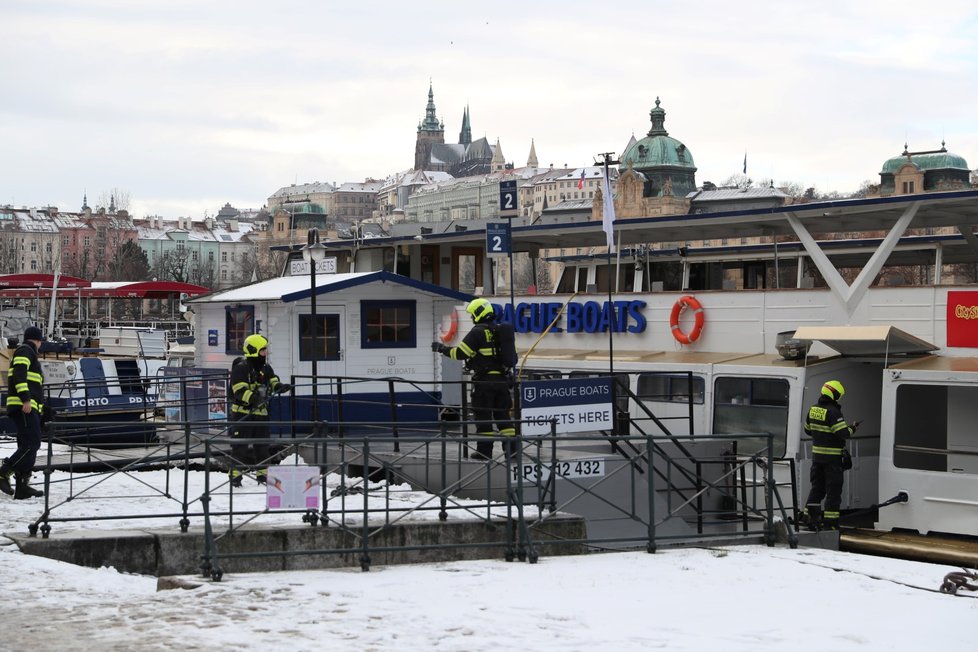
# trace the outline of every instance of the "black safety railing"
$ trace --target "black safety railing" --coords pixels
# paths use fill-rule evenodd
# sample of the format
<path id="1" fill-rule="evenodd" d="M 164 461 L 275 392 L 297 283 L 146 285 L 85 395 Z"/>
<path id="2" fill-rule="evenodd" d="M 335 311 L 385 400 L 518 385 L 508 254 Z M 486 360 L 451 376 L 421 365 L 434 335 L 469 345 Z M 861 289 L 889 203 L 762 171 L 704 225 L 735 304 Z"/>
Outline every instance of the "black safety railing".
<path id="1" fill-rule="evenodd" d="M 540 545 L 582 549 L 644 547 L 651 552 L 665 543 L 750 538 L 774 544 L 775 501 L 784 520 L 788 517 L 773 489 L 772 478 L 754 478 L 755 485 L 769 487 L 766 498 L 748 502 L 729 490 L 730 480 L 746 469 L 762 469 L 747 459 L 732 465 L 728 455 L 694 454 L 695 473 L 688 495 L 678 496 L 674 480 L 690 481 L 685 470 L 691 459 L 687 454 L 677 457 L 666 454 L 667 439 L 632 435 L 614 438 L 635 447 L 645 466 L 662 468 L 662 481 L 651 482 L 632 461 L 596 451 L 608 444 L 608 436 L 558 434 L 554 423 L 548 436 L 514 438 L 516 455 L 485 461 L 466 460 L 466 444 L 472 444 L 441 424 L 423 424 L 439 430 L 396 437 L 371 434 L 340 437 L 308 437 L 298 444 L 318 486 L 317 509 L 298 509 L 305 523 L 330 527 L 349 536 L 333 540 L 334 546 L 283 551 L 279 543 L 265 550 L 221 547 L 228 537 L 268 513 L 268 509 L 207 514 L 206 541 L 202 572 L 219 580 L 226 562 L 243 558 L 312 555 L 357 555 L 365 571 L 376 554 L 480 547 L 501 549 L 507 559 L 537 560 Z M 390 529 L 425 512 L 434 512 L 442 523 L 454 512 L 491 526 L 496 535 L 473 542 L 391 543 Z M 577 537 L 555 534 L 555 520 L 568 513 L 583 514 L 588 523 L 586 535 Z M 397 498 L 406 491 L 420 491 L 424 496 L 412 502 Z M 216 516 L 231 518 L 222 532 L 211 521 Z M 206 510 L 214 490 L 208 485 L 201 500 Z M 601 522 L 617 521 L 616 528 L 601 534 Z M 728 446 L 731 438 L 706 438 Z M 324 480 L 333 477 L 332 490 Z M 269 469 L 269 483 L 276 471 Z"/>
<path id="2" fill-rule="evenodd" d="M 144 405 L 135 424 L 153 429 L 151 440 L 113 441 L 108 449 L 93 445 L 93 435 L 114 422 L 100 420 L 96 408 L 70 427 L 59 417 L 48 431 L 46 452 L 41 461 L 46 490 L 42 515 L 28 526 L 30 534 L 48 537 L 54 524 L 101 520 L 175 520 L 183 533 L 195 522 L 204 524 L 207 542 L 202 568 L 211 577 L 221 576 L 224 560 L 250 555 L 287 556 L 281 549 L 245 552 L 223 548 L 227 535 L 253 524 L 297 522 L 344 534 L 332 547 L 295 550 L 294 554 L 356 554 L 365 569 L 378 554 L 428 549 L 420 544 L 392 544 L 391 528 L 416 520 L 451 523 L 459 519 L 479 522 L 487 534 L 477 542 L 441 539 L 430 547 L 442 550 L 476 547 L 499 549 L 505 557 L 535 560 L 542 545 L 580 549 L 643 547 L 650 551 L 672 542 L 723 539 L 774 541 L 775 512 L 788 519 L 773 479 L 773 439 L 747 456 L 737 456 L 737 442 L 758 434 L 678 437 L 644 407 L 641 419 L 615 420 L 616 428 L 607 432 L 559 433 L 553 423 L 547 436 L 515 436 L 516 456 L 484 461 L 469 458 L 480 424 L 468 418 L 465 383 L 451 390 L 462 399 L 454 405 L 444 402 L 445 382 L 436 386 L 398 379 L 333 378 L 320 382 L 319 420 L 311 421 L 310 387 L 298 375 L 292 396 L 268 396 L 273 452 L 262 464 L 315 469 L 317 508 L 281 509 L 244 499 L 250 492 L 234 487 L 225 473 L 232 465 L 257 478 L 242 460 L 232 459 L 231 443 L 248 444 L 254 440 L 231 439 L 225 397 L 214 398 L 225 378 L 184 369 L 183 376 L 154 380 L 144 391 L 155 398 Z M 73 513 L 73 507 L 92 501 L 130 498 L 135 494 L 109 489 L 120 476 L 142 492 L 138 513 Z M 584 536 L 570 536 L 553 528 L 561 514 L 582 514 L 588 527 Z M 142 481 L 139 471 L 163 470 L 163 483 Z M 358 421 L 347 417 L 366 412 L 376 418 Z M 617 390 L 633 402 L 626 387 Z M 62 482 L 68 490 L 50 491 Z M 641 423 L 657 425 L 654 433 Z"/>

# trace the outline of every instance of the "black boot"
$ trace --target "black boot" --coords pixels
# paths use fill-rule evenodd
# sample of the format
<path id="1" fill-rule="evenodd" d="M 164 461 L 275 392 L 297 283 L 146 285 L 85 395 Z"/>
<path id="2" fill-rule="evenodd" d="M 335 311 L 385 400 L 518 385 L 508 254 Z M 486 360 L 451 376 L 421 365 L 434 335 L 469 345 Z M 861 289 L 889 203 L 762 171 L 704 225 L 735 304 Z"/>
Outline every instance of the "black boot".
<path id="1" fill-rule="evenodd" d="M 44 496 L 44 492 L 33 488 L 29 486 L 30 473 L 18 473 L 15 477 L 16 483 L 16 487 L 14 495 L 14 499 L 26 499 Z"/>
<path id="2" fill-rule="evenodd" d="M 479 440 L 476 445 L 476 452 L 470 456 L 472 459 L 481 460 L 492 460 L 493 441 L 489 440 Z"/>
<path id="3" fill-rule="evenodd" d="M 822 527 L 822 518 L 823 518 L 821 506 L 822 505 L 813 503 L 806 505 L 806 509 L 808 520 L 806 529 L 810 531 L 819 531 Z"/>
<path id="4" fill-rule="evenodd" d="M 6 472 L 0 473 L 0 491 L 8 495 L 14 496 L 14 490 L 10 484 L 11 470 Z"/>

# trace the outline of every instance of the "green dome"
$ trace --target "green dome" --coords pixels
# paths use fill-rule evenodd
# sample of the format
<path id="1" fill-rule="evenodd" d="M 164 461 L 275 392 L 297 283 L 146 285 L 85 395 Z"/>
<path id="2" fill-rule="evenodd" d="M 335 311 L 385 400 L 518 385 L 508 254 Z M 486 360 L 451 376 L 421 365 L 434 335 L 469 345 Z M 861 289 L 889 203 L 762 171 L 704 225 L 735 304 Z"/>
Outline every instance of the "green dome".
<path id="1" fill-rule="evenodd" d="M 658 97 L 655 102 L 656 106 L 650 112 L 652 126 L 647 136 L 631 145 L 624 153 L 621 158 L 621 167 L 626 169 L 630 167 L 640 171 L 646 169 L 665 166 L 695 169 L 693 156 L 683 143 L 669 136 L 664 127 L 665 112 L 660 106 L 660 101 Z"/>
<path id="2" fill-rule="evenodd" d="M 880 174 L 893 174 L 902 166 L 910 161 L 924 171 L 931 170 L 956 169 L 970 171 L 966 160 L 962 157 L 949 152 L 943 148 L 932 152 L 910 153 L 905 150 L 902 155 L 890 158 L 884 163 Z"/>
<path id="3" fill-rule="evenodd" d="M 622 157 L 621 163 L 625 168 L 630 167 L 639 170 L 652 167 L 667 166 L 682 167 L 696 169 L 693 156 L 683 143 L 669 136 L 658 135 L 644 138 L 630 147 Z"/>

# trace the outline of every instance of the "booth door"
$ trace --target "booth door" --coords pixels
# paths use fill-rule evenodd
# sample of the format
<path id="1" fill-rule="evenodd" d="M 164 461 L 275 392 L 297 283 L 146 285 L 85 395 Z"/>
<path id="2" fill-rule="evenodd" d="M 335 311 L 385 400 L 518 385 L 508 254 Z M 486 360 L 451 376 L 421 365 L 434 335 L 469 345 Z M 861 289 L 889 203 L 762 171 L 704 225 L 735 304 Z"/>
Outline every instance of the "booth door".
<path id="1" fill-rule="evenodd" d="M 301 395 L 310 395 L 314 372 L 317 382 L 318 394 L 332 394 L 336 378 L 346 374 L 346 352 L 347 344 L 343 337 L 345 330 L 345 306 L 327 305 L 318 308 L 314 317 L 309 310 L 298 314 L 298 345 L 293 351 L 293 368 L 298 377 L 296 392 Z"/>

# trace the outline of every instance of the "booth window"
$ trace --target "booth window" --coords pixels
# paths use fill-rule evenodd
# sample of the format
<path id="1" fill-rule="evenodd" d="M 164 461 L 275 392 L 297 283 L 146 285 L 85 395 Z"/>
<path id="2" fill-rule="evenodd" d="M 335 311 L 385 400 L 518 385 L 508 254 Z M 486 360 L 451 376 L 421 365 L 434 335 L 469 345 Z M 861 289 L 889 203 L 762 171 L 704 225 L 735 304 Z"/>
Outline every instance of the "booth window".
<path id="1" fill-rule="evenodd" d="M 893 463 L 897 468 L 958 474 L 978 474 L 978 448 L 976 444 L 974 424 L 978 418 L 978 388 L 970 385 L 936 385 L 907 383 L 898 386 L 896 396 L 896 409 L 893 429 L 894 433 Z"/>
<path id="2" fill-rule="evenodd" d="M 361 349 L 393 348 L 415 348 L 417 343 L 416 318 L 416 301 L 402 300 L 400 301 L 361 301 Z"/>
<path id="3" fill-rule="evenodd" d="M 243 351 L 244 339 L 254 332 L 255 322 L 255 311 L 253 305 L 235 305 L 226 307 L 225 332 L 225 353 L 229 355 L 241 355 Z"/>
<path id="4" fill-rule="evenodd" d="M 785 455 L 787 434 L 789 386 L 787 380 L 770 378 L 721 377 L 716 379 L 714 387 L 714 434 L 773 434 L 773 456 L 780 459 Z M 762 451 L 767 445 L 767 437 L 737 438 L 737 450 L 739 454 L 752 454 Z"/>
<path id="5" fill-rule="evenodd" d="M 637 385 L 637 396 L 645 401 L 679 403 L 686 403 L 703 404 L 704 400 L 705 382 L 703 377 L 687 373 L 667 372 L 646 372 L 639 375 Z"/>
<path id="6" fill-rule="evenodd" d="M 340 360 L 340 320 L 338 314 L 318 314 L 314 317 L 310 314 L 299 315 L 299 352 L 301 361 L 315 361 Z"/>

